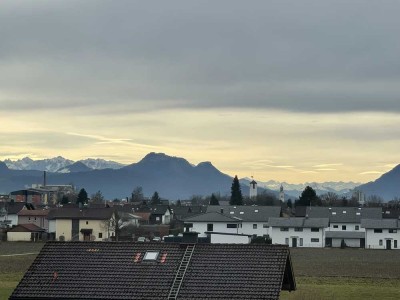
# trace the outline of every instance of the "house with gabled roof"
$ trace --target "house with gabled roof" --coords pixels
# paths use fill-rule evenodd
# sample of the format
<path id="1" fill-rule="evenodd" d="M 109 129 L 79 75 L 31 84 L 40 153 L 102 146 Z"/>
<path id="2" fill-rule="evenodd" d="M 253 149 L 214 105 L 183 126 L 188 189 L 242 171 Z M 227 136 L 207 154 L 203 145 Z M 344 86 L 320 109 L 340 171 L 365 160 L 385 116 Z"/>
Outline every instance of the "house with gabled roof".
<path id="1" fill-rule="evenodd" d="M 291 247 L 317 247 L 321 248 L 325 246 L 325 231 L 329 224 L 329 218 L 270 218 L 269 221 L 270 231 L 270 235 L 273 244 L 285 244 Z"/>
<path id="2" fill-rule="evenodd" d="M 179 243 L 75 242 L 47 242 L 12 294 L 9 300 L 46 299 L 161 299 L 264 299 L 277 300 L 281 290 L 294 291 L 296 287 L 288 246 L 259 244 L 240 245 L 220 244 L 198 244 L 193 241 L 189 243 Z"/>
<path id="3" fill-rule="evenodd" d="M 88 241 L 93 240 L 100 241 L 111 238 L 116 235 L 114 229 L 111 225 L 114 214 L 114 209 L 109 207 L 103 208 L 86 208 L 68 207 L 66 208 L 62 207 L 60 208 L 53 209 L 48 213 L 49 227 L 49 232 L 55 240 L 76 241 Z"/>
<path id="4" fill-rule="evenodd" d="M 340 247 L 343 241 L 347 247 L 358 247 L 365 248 L 365 229 L 361 225 L 361 219 L 382 219 L 382 212 L 381 208 L 341 207 L 306 207 L 306 216 L 309 218 L 329 218 L 329 226 L 325 232 L 325 245 L 328 247 Z"/>
<path id="5" fill-rule="evenodd" d="M 19 224 L 11 229 L 7 231 L 7 241 L 37 241 L 42 240 L 42 235 L 45 234 L 45 230 L 42 228 L 34 224 L 30 223 L 31 224 Z"/>
<path id="6" fill-rule="evenodd" d="M 269 227 L 268 222 L 269 218 L 273 217 L 277 218 L 282 216 L 282 210 L 280 206 L 233 206 L 231 205 L 223 206 L 207 206 L 207 213 L 212 212 L 218 212 L 224 215 L 241 220 L 241 229 L 239 233 L 260 236 L 265 236 L 269 234 Z"/>
<path id="7" fill-rule="evenodd" d="M 361 227 L 365 229 L 365 235 L 366 243 L 365 247 L 368 249 L 388 249 L 386 250 L 395 249 L 400 249 L 400 219 L 361 219 Z"/>
<path id="8" fill-rule="evenodd" d="M 18 224 L 33 224 L 43 229 L 47 232 L 48 232 L 49 226 L 47 217 L 50 210 L 46 209 L 38 209 L 30 210 L 24 209 L 20 211 L 19 211 L 17 215 L 18 215 Z"/>
<path id="9" fill-rule="evenodd" d="M 0 202 L 0 222 L 5 224 L 5 225 L 10 227 L 12 226 L 16 226 L 18 223 L 18 214 L 21 210 L 26 209 L 26 203 L 22 202 L 17 202 L 11 201 L 13 202 Z"/>

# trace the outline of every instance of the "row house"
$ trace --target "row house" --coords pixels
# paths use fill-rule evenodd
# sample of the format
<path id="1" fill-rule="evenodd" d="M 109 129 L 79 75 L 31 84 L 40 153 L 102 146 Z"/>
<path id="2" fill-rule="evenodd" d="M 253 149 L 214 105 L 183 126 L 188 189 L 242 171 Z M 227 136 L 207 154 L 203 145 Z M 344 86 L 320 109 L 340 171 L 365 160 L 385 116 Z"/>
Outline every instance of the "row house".
<path id="1" fill-rule="evenodd" d="M 379 220 L 375 219 L 362 219 L 361 222 L 361 226 L 365 231 L 365 235 L 366 243 L 365 248 L 372 249 L 399 249 L 400 247 L 399 243 L 400 239 L 400 219 L 383 219 Z"/>
<path id="2" fill-rule="evenodd" d="M 329 218 L 270 218 L 269 221 L 270 231 L 270 235 L 273 244 L 285 244 L 291 247 L 325 247 L 325 231 L 329 224 Z"/>
<path id="3" fill-rule="evenodd" d="M 308 207 L 304 209 L 305 217 L 282 218 L 279 207 L 233 206 L 209 206 L 206 213 L 184 219 L 185 227 L 190 227 L 194 231 L 213 237 L 214 242 L 231 242 L 246 243 L 249 236 L 264 236 L 269 235 L 273 244 L 286 244 L 292 247 L 339 247 L 343 246 L 359 248 L 388 249 L 399 249 L 400 233 L 399 219 L 383 219 L 381 208 L 329 207 Z"/>
<path id="4" fill-rule="evenodd" d="M 306 207 L 306 216 L 309 218 L 329 218 L 329 225 L 325 232 L 325 247 L 341 247 L 342 243 L 344 242 L 346 246 L 350 247 L 365 248 L 365 229 L 361 225 L 361 219 L 369 219 L 382 220 L 382 212 L 381 208 L 342 207 Z"/>

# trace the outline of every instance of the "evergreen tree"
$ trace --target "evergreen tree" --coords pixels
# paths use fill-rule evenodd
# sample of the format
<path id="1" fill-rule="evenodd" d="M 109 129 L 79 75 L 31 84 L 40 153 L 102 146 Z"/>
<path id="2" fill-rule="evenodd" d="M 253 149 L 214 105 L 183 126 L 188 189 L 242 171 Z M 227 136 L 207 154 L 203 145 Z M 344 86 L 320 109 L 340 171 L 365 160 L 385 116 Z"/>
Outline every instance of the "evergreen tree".
<path id="1" fill-rule="evenodd" d="M 243 205 L 243 198 L 241 190 L 239 181 L 237 175 L 235 175 L 231 188 L 231 192 L 230 205 Z"/>
<path id="2" fill-rule="evenodd" d="M 83 188 L 79 191 L 76 204 L 85 205 L 83 204 L 87 203 L 88 199 L 88 195 L 85 189 Z"/>
<path id="3" fill-rule="evenodd" d="M 219 202 L 217 198 L 213 193 L 211 196 L 211 198 L 209 204 L 210 205 L 219 205 Z"/>
<path id="4" fill-rule="evenodd" d="M 155 192 L 154 193 L 151 199 L 151 204 L 153 205 L 157 205 L 161 204 L 161 197 L 160 199 L 159 195 L 157 191 Z"/>
<path id="5" fill-rule="evenodd" d="M 303 206 L 308 206 L 312 205 L 317 206 L 321 206 L 322 204 L 322 202 L 317 195 L 315 190 L 311 187 L 309 186 L 308 185 L 302 193 L 296 205 Z"/>
<path id="6" fill-rule="evenodd" d="M 68 199 L 67 195 L 63 195 L 60 203 L 64 205 L 64 204 L 68 204 L 69 202 L 69 197 Z"/>

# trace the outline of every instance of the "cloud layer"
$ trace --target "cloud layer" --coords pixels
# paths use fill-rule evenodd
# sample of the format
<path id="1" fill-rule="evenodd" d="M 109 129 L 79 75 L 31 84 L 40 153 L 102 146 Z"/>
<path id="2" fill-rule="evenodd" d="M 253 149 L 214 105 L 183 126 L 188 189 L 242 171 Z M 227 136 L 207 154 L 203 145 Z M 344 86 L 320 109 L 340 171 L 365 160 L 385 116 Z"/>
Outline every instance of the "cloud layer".
<path id="1" fill-rule="evenodd" d="M 287 110 L 295 112 L 400 111 L 400 59 L 400 40 L 398 36 L 400 3 L 396 1 L 379 2 L 351 1 L 253 1 L 249 3 L 241 1 L 54 1 L 10 1 L 3 2 L 0 14 L 0 33 L 2 40 L 0 47 L 0 110 L 67 109 L 71 107 L 91 110 L 95 113 L 106 113 L 111 106 L 114 111 L 146 111 L 176 108 L 206 108 L 244 107 Z"/>

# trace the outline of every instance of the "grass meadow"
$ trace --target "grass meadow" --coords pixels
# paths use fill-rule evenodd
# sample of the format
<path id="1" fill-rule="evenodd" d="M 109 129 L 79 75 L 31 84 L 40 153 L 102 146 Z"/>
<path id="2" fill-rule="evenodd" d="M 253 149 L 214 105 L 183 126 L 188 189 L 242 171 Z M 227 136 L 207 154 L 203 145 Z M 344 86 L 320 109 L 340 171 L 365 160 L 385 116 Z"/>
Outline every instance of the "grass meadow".
<path id="1" fill-rule="evenodd" d="M 322 299 L 330 300 L 387 299 L 400 299 L 400 251 L 352 249 L 291 249 L 292 262 L 298 289 L 294 292 L 281 292 L 281 300 L 313 300 Z M 16 256 L 2 256 L 18 253 L 38 253 L 43 245 L 39 243 L 9 242 L 0 242 L 0 300 L 7 299 L 22 277 L 24 273 L 36 257 L 36 254 Z"/>

